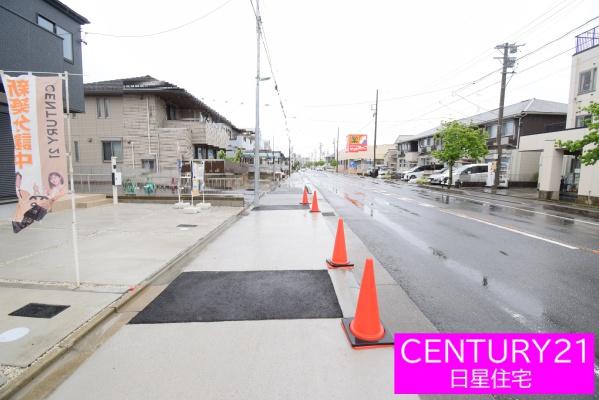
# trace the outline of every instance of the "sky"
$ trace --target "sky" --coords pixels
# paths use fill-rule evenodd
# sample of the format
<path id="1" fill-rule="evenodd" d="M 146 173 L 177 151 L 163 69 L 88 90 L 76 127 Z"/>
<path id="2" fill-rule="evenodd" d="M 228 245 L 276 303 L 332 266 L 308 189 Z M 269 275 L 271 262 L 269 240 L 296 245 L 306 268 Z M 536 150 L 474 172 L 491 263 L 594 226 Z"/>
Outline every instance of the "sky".
<path id="1" fill-rule="evenodd" d="M 506 105 L 533 98 L 567 103 L 575 35 L 599 25 L 598 18 L 553 43 L 548 43 L 599 15 L 596 0 L 419 1 L 369 0 L 260 0 L 260 12 L 271 61 L 269 65 L 263 46 L 261 52 L 261 76 L 272 78 L 260 83 L 260 128 L 263 139 L 274 140 L 275 147 L 287 153 L 289 137 L 294 152 L 313 158 L 322 142 L 323 152 L 331 153 L 339 128 L 341 149 L 347 134 L 364 133 L 373 142 L 375 96 L 379 90 L 377 144 L 393 143 L 398 135 L 417 134 L 444 122 L 497 108 L 499 103 L 501 54 L 494 46 L 506 42 L 522 45 L 514 56 L 522 58 L 508 77 Z M 171 0 L 167 2 L 152 0 L 61 0 L 67 5 L 90 20 L 91 24 L 83 26 L 83 66 L 85 82 L 149 75 L 184 88 L 226 117 L 239 128 L 254 129 L 256 109 L 256 20 L 250 0 Z M 276 94 L 271 64 L 281 96 Z M 283 116 L 279 101 L 284 105 L 287 121 Z M 105 35 L 147 36 L 142 37 L 113 37 Z M 180 28 L 161 34 L 154 34 L 184 25 Z"/>

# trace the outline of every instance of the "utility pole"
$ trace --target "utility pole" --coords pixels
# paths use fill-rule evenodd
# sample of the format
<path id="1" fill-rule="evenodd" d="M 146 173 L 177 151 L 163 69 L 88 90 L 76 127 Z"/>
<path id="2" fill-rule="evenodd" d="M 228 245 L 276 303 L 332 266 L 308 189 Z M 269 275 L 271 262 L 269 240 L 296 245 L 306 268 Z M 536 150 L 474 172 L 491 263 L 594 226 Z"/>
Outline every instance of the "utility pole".
<path id="1" fill-rule="evenodd" d="M 376 95 L 375 111 L 374 115 L 375 119 L 374 134 L 374 143 L 373 162 L 373 170 L 377 169 L 376 168 L 376 152 L 377 132 L 378 112 L 378 90 L 377 88 Z"/>
<path id="2" fill-rule="evenodd" d="M 500 59 L 502 60 L 502 73 L 500 97 L 498 116 L 498 120 L 496 140 L 497 144 L 497 158 L 495 166 L 495 171 L 494 180 L 491 191 L 496 192 L 499 184 L 501 168 L 502 148 L 502 130 L 504 110 L 504 105 L 506 85 L 507 68 L 512 68 L 515 64 L 515 57 L 509 57 L 507 53 L 516 53 L 519 46 L 515 44 L 506 43 L 495 46 L 496 49 L 503 50 L 503 55 Z"/>
<path id="3" fill-rule="evenodd" d="M 336 155 L 336 173 L 338 173 L 339 157 L 339 128 L 338 126 L 337 133 L 337 137 L 335 153 Z"/>
<path id="4" fill-rule="evenodd" d="M 322 142 L 319 143 L 319 148 L 318 161 L 320 162 L 322 159 Z"/>
<path id="5" fill-rule="evenodd" d="M 275 182 L 276 181 L 275 176 L 275 158 L 274 141 L 274 135 L 273 138 L 272 145 L 272 149 L 273 167 L 273 182 Z"/>
<path id="6" fill-rule="evenodd" d="M 288 161 L 289 169 L 289 177 L 291 176 L 292 170 L 292 165 L 291 140 L 289 135 L 288 138 L 288 153 L 289 157 Z"/>
<path id="7" fill-rule="evenodd" d="M 259 0 L 256 0 L 256 22 L 257 44 L 257 62 L 256 85 L 256 105 L 255 128 L 255 138 L 254 161 L 254 205 L 259 206 L 260 188 L 260 139 L 259 116 L 259 97 L 260 75 L 260 53 L 261 31 L 261 25 L 259 7 Z"/>

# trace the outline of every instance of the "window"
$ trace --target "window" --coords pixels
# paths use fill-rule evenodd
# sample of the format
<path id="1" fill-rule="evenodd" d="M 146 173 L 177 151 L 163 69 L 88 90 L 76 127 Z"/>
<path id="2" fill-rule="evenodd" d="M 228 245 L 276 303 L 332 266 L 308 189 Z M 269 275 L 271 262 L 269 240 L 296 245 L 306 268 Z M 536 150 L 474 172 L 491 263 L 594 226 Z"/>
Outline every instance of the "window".
<path id="1" fill-rule="evenodd" d="M 48 20 L 43 17 L 38 15 L 37 20 L 37 24 L 41 27 L 49 31 L 50 32 L 54 33 L 54 23 Z"/>
<path id="2" fill-rule="evenodd" d="M 596 72 L 596 68 L 594 68 L 581 72 L 579 76 L 579 88 L 578 93 L 581 94 L 591 92 L 595 90 Z"/>
<path id="3" fill-rule="evenodd" d="M 155 167 L 155 160 L 153 159 L 142 159 L 142 168 L 148 170 L 154 171 Z"/>
<path id="4" fill-rule="evenodd" d="M 63 41 L 63 57 L 67 60 L 71 62 L 73 61 L 73 38 L 71 33 L 63 28 L 57 25 L 53 22 L 39 15 L 38 14 L 37 20 L 37 24 L 44 29 L 55 34 L 60 37 Z"/>
<path id="5" fill-rule="evenodd" d="M 577 128 L 584 127 L 588 126 L 586 125 L 591 122 L 591 115 L 589 114 L 584 115 L 576 116 L 575 121 L 575 127 Z"/>
<path id="6" fill-rule="evenodd" d="M 118 162 L 122 161 L 122 140 L 111 140 L 109 141 L 102 141 L 102 153 L 104 162 L 111 162 L 111 157 L 116 157 Z"/>
<path id="7" fill-rule="evenodd" d="M 502 131 L 501 136 L 504 137 L 509 136 L 513 136 L 515 132 L 515 124 L 513 120 L 505 121 L 502 125 Z M 498 124 L 496 123 L 487 127 L 487 131 L 489 135 L 489 138 L 496 138 L 497 136 L 497 132 Z"/>
<path id="8" fill-rule="evenodd" d="M 75 161 L 78 162 L 79 162 L 79 145 L 78 141 L 74 141 L 74 153 Z"/>
<path id="9" fill-rule="evenodd" d="M 109 98 L 107 97 L 96 97 L 97 114 L 97 118 L 108 118 L 109 116 Z"/>
<path id="10" fill-rule="evenodd" d="M 109 117 L 109 99 L 108 97 L 104 97 L 103 99 L 104 107 L 104 117 L 107 118 Z"/>
<path id="11" fill-rule="evenodd" d="M 64 29 L 56 25 L 56 34 L 63 39 L 63 57 L 67 60 L 73 62 L 73 47 L 72 34 Z"/>
<path id="12" fill-rule="evenodd" d="M 176 120 L 176 107 L 170 104 L 167 104 L 166 106 L 167 120 Z"/>
<path id="13" fill-rule="evenodd" d="M 579 89 L 578 93 L 580 94 L 590 92 L 595 90 L 596 68 L 581 72 L 579 76 Z"/>

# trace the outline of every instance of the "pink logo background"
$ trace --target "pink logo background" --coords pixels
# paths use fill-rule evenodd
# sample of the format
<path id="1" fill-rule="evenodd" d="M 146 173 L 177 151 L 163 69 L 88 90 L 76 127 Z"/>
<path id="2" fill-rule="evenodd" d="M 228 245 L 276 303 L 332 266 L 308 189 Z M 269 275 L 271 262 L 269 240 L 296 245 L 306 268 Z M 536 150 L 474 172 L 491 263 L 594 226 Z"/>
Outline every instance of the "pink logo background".
<path id="1" fill-rule="evenodd" d="M 594 334 L 590 333 L 563 334 L 559 333 L 477 333 L 427 334 L 419 333 L 411 334 L 395 333 L 395 394 L 592 394 L 594 390 Z M 474 341 L 478 341 L 478 363 L 474 359 Z M 533 338 L 541 348 L 549 341 L 543 351 L 541 363 L 539 350 L 533 342 Z M 500 363 L 492 362 L 489 358 L 489 341 L 492 342 L 492 358 Z M 520 353 L 512 353 L 512 346 L 526 353 L 528 360 Z M 507 340 L 508 357 L 504 360 L 504 340 Z M 455 355 L 463 353 L 459 344 L 464 342 L 463 361 Z M 425 343 L 429 339 L 428 363 Z M 446 348 L 448 340 L 451 346 Z M 445 352 L 448 356 L 446 363 Z"/>

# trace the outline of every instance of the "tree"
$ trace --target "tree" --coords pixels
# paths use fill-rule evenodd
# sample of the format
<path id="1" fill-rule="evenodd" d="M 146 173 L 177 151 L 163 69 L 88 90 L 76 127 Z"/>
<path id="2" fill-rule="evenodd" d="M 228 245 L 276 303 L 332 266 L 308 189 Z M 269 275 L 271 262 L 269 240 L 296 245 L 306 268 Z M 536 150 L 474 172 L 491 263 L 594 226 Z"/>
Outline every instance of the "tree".
<path id="1" fill-rule="evenodd" d="M 237 148 L 234 155 L 233 160 L 234 161 L 238 163 L 241 163 L 243 156 L 243 151 L 239 148 Z"/>
<path id="2" fill-rule="evenodd" d="M 337 160 L 333 160 L 335 159 L 331 160 L 330 165 L 332 167 L 337 167 L 338 163 Z"/>
<path id="3" fill-rule="evenodd" d="M 584 110 L 589 111 L 591 115 L 587 121 L 587 126 L 589 131 L 582 139 L 573 141 L 572 140 L 564 141 L 559 140 L 555 143 L 557 147 L 565 148 L 569 151 L 573 152 L 580 151 L 584 151 L 580 157 L 581 163 L 584 165 L 589 166 L 593 165 L 599 161 L 599 103 L 592 102 L 589 106 L 584 108 Z M 592 146 L 585 151 L 584 147 L 588 145 Z"/>
<path id="4" fill-rule="evenodd" d="M 223 161 L 226 157 L 226 151 L 221 149 L 221 150 L 218 151 L 217 156 L 218 159 L 223 159 Z"/>
<path id="5" fill-rule="evenodd" d="M 442 128 L 435 134 L 435 138 L 440 140 L 442 148 L 439 150 L 434 150 L 432 153 L 435 158 L 446 163 L 449 169 L 449 174 L 448 189 L 453 184 L 453 167 L 456 161 L 465 158 L 477 160 L 488 154 L 487 137 L 486 133 L 481 129 L 477 127 L 464 124 L 457 121 L 450 121 L 442 124 Z"/>

